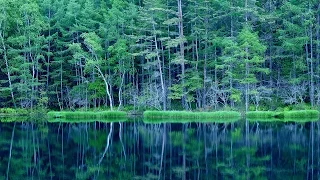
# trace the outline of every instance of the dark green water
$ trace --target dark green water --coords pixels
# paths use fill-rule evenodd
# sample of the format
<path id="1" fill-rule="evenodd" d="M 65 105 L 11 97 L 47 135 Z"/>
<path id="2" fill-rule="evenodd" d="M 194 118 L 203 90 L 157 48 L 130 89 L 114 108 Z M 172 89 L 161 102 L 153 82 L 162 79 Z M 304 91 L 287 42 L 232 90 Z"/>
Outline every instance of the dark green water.
<path id="1" fill-rule="evenodd" d="M 291 122 L 251 122 L 243 120 L 227 123 L 185 123 L 149 124 L 136 120 L 137 121 L 105 123 L 101 122 L 81 123 L 46 123 L 42 124 L 22 123 L 0 123 L 0 179 L 15 179 L 117 179 L 121 180 L 132 179 L 189 179 L 193 180 L 204 179 L 210 180 L 215 179 L 320 179 L 320 121 L 299 123 Z"/>

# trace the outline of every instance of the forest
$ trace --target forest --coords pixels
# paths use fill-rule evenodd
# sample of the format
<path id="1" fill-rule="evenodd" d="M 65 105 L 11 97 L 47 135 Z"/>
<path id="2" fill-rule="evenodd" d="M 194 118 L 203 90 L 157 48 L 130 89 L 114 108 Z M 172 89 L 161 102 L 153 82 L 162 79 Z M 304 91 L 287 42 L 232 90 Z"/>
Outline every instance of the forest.
<path id="1" fill-rule="evenodd" d="M 0 0 L 0 108 L 6 107 L 31 109 L 42 108 L 57 110 L 90 109 L 101 108 L 113 110 L 133 109 L 170 110 L 198 110 L 205 111 L 226 109 L 251 110 L 274 110 L 281 108 L 302 106 L 303 107 L 318 108 L 320 103 L 320 1 L 316 0 Z"/>

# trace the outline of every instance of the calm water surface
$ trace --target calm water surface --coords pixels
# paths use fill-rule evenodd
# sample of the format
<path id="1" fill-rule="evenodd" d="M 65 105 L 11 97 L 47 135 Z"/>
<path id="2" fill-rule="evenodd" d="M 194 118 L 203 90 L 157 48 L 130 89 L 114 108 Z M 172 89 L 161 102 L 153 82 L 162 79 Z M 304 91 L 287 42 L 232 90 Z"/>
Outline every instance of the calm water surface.
<path id="1" fill-rule="evenodd" d="M 318 179 L 320 175 L 320 121 L 299 123 L 291 122 L 261 122 L 241 120 L 236 122 L 224 123 L 161 123 L 156 124 L 146 123 L 140 120 L 132 120 L 127 122 L 58 123 L 45 123 L 41 124 L 25 123 L 0 123 L 0 179 L 18 179 L 110 179 L 114 180 L 139 179 L 186 179 L 190 180 L 235 179 Z"/>

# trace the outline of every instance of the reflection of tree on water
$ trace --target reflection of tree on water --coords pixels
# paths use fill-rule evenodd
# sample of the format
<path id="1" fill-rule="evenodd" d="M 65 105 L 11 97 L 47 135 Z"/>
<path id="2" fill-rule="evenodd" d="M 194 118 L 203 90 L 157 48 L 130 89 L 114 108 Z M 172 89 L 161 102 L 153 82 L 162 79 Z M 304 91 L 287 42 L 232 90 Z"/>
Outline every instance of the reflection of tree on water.
<path id="1" fill-rule="evenodd" d="M 145 124 L 139 120 L 131 122 L 111 123 L 46 124 L 16 123 L 15 128 L 13 123 L 0 123 L 1 132 L 0 143 L 1 163 L 0 170 L 4 180 L 8 169 L 8 179 L 122 179 L 209 179 L 278 179 L 282 178 L 309 179 L 319 178 L 320 152 L 320 122 L 314 122 L 301 124 L 295 123 L 272 123 L 241 121 L 233 123 L 199 123 Z M 10 158 L 10 146 L 12 149 Z"/>

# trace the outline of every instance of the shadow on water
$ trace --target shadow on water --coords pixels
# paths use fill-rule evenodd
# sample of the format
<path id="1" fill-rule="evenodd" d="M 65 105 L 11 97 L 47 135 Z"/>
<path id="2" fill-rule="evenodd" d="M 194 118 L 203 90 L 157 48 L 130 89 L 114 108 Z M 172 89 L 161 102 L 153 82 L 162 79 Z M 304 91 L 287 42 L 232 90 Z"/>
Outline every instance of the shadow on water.
<path id="1" fill-rule="evenodd" d="M 196 180 L 227 179 L 315 179 L 319 178 L 320 168 L 320 122 L 314 119 L 302 120 L 273 120 L 254 119 L 244 120 L 232 119 L 227 121 L 219 120 L 206 121 L 196 120 L 181 121 L 163 120 L 122 119 L 114 120 L 74 120 L 72 124 L 66 120 L 36 123 L 22 121 L 13 123 L 13 119 L 2 119 L 0 125 L 1 136 L 0 141 L 0 179 L 120 179 L 192 179 Z"/>

